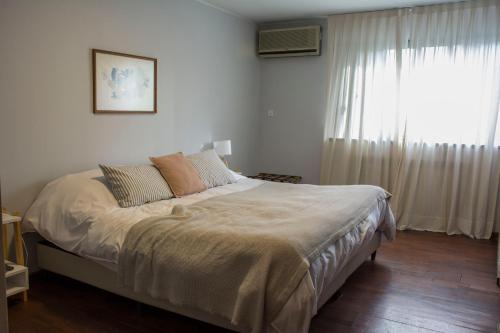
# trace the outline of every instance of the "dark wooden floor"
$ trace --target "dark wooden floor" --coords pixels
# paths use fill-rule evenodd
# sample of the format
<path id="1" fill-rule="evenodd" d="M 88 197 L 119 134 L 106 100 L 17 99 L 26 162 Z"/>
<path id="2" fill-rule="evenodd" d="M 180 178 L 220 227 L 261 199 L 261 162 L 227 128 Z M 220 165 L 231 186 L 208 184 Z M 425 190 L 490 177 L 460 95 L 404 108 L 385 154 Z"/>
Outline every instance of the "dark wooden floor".
<path id="1" fill-rule="evenodd" d="M 375 262 L 368 261 L 345 283 L 340 297 L 327 303 L 313 320 L 309 332 L 494 332 L 500 319 L 500 289 L 495 285 L 496 259 L 496 241 L 476 241 L 463 237 L 421 232 L 400 232 L 396 241 L 382 246 Z M 54 274 L 46 272 L 32 276 L 29 303 L 23 303 L 17 300 L 10 300 L 9 313 L 11 332 L 212 332 L 226 332 L 221 329 L 191 319 L 148 307 L 139 313 L 134 302 Z"/>

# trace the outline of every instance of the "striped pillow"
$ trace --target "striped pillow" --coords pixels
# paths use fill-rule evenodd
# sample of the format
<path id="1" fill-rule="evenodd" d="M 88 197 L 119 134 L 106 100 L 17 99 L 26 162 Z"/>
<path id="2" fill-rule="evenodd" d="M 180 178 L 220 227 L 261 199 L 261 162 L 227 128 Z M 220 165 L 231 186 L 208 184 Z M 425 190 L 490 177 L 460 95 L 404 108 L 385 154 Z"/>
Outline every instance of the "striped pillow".
<path id="1" fill-rule="evenodd" d="M 110 186 L 111 190 L 119 205 L 124 208 L 162 200 L 171 199 L 173 195 L 168 185 L 156 167 L 152 165 L 115 167 L 111 166 L 99 165 L 107 181 Z"/>
<path id="2" fill-rule="evenodd" d="M 191 161 L 191 162 L 198 172 L 204 184 L 209 188 L 211 188 L 237 182 L 236 178 L 232 174 L 216 153 L 214 149 L 187 156 L 187 159 Z"/>

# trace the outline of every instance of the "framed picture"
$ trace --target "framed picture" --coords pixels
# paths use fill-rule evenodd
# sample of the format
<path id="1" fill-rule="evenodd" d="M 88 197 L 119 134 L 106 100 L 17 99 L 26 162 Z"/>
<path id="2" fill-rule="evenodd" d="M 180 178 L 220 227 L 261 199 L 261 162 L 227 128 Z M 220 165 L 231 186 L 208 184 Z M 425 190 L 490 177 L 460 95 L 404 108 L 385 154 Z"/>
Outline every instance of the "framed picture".
<path id="1" fill-rule="evenodd" d="M 92 49 L 93 67 L 93 107 L 94 113 L 109 113 L 134 114 L 157 113 L 157 59 L 108 51 Z"/>

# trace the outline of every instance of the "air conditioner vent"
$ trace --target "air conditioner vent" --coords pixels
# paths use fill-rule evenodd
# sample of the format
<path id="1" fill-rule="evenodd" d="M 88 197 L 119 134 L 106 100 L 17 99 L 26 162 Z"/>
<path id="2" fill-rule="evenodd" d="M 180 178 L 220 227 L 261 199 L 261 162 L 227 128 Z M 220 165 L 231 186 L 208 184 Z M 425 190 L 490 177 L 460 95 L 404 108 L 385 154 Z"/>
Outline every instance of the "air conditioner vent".
<path id="1" fill-rule="evenodd" d="M 319 25 L 315 26 L 310 26 L 294 28 L 263 30 L 259 31 L 259 37 L 258 54 L 262 57 L 276 57 L 295 56 L 318 55 L 320 54 L 320 48 L 321 30 Z"/>

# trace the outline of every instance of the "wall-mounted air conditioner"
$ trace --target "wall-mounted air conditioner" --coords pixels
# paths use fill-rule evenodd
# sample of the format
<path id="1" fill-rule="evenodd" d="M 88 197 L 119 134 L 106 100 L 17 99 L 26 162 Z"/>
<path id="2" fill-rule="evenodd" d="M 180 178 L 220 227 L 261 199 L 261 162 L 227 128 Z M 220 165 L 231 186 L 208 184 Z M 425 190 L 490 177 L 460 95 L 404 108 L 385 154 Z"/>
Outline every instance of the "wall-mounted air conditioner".
<path id="1" fill-rule="evenodd" d="M 258 53 L 260 57 L 279 57 L 302 56 L 316 56 L 320 55 L 321 43 L 321 28 L 319 25 L 296 27 L 292 28 L 259 30 L 258 47 Z"/>

